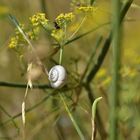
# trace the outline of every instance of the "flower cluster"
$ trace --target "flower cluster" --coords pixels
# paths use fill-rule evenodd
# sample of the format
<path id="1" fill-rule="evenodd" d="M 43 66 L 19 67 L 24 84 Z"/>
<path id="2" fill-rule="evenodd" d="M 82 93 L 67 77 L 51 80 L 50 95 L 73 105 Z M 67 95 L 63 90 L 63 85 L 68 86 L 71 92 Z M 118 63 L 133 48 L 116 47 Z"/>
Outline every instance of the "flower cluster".
<path id="1" fill-rule="evenodd" d="M 76 9 L 78 12 L 87 13 L 93 13 L 91 12 L 96 11 L 96 8 L 92 6 L 79 6 L 81 7 L 77 7 Z"/>
<path id="2" fill-rule="evenodd" d="M 18 47 L 21 43 L 25 42 L 24 43 L 26 42 L 27 43 L 25 39 L 24 39 L 22 35 L 16 27 L 15 32 L 15 36 L 11 38 L 9 44 L 9 48 L 17 48 L 17 45 Z M 19 24 L 20 29 L 25 32 L 26 29 L 25 28 L 24 24 Z"/>
<path id="3" fill-rule="evenodd" d="M 12 48 L 13 49 L 14 47 L 15 49 L 18 44 L 19 37 L 17 36 L 13 37 L 12 37 L 9 44 L 9 48 Z"/>
<path id="4" fill-rule="evenodd" d="M 69 13 L 63 14 L 63 13 L 59 15 L 56 19 L 56 23 L 61 27 L 62 27 L 69 23 L 73 20 L 74 16 L 75 15 L 71 12 Z"/>
<path id="5" fill-rule="evenodd" d="M 65 35 L 63 30 L 61 29 L 57 30 L 53 30 L 51 34 L 51 35 L 56 41 L 60 43 L 63 42 L 64 38 Z"/>
<path id="6" fill-rule="evenodd" d="M 32 26 L 32 28 L 31 26 L 32 30 L 28 32 L 28 35 L 31 40 L 35 40 L 37 37 L 40 31 L 40 25 L 44 26 L 48 24 L 48 20 L 45 16 L 45 13 L 38 13 L 29 18 Z"/>
<path id="7" fill-rule="evenodd" d="M 38 13 L 36 14 L 31 17 L 30 16 L 30 20 L 33 26 L 35 27 L 40 25 L 41 23 L 43 25 L 48 24 L 48 19 L 46 19 L 45 14 L 46 13 Z"/>
<path id="8" fill-rule="evenodd" d="M 54 38 L 57 42 L 61 44 L 63 41 L 65 37 L 65 27 L 67 27 L 68 23 L 69 23 L 73 20 L 74 16 L 73 13 L 60 14 L 55 20 L 55 21 L 56 25 L 54 25 L 53 22 L 50 21 L 46 18 L 45 13 L 38 13 L 29 18 L 30 22 L 30 23 L 26 28 L 24 25 L 20 24 L 19 26 L 16 30 L 15 32 L 15 36 L 11 38 L 9 45 L 9 48 L 17 48 L 18 50 L 17 46 L 23 45 L 27 45 L 27 42 L 23 36 L 23 34 L 18 29 L 19 28 L 23 31 L 29 40 L 34 40 L 38 39 L 38 37 L 42 27 L 48 32 L 50 36 Z M 60 28 L 56 28 L 56 26 L 57 25 Z"/>
<path id="9" fill-rule="evenodd" d="M 29 39 L 34 40 L 36 40 L 38 37 L 39 32 L 40 34 L 40 28 L 38 27 L 33 28 L 30 32 L 29 30 L 27 33 L 27 34 L 29 38 Z"/>

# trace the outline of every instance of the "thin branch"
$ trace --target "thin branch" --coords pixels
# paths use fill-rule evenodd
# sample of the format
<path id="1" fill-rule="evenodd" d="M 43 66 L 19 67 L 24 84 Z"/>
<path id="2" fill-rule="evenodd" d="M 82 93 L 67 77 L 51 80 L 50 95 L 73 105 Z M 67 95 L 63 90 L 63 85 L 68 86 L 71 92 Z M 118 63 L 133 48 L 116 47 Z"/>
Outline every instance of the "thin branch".
<path id="1" fill-rule="evenodd" d="M 38 107 L 43 103 L 48 100 L 50 96 L 52 96 L 56 95 L 56 92 L 55 91 L 49 94 L 36 104 L 29 108 L 30 109 L 25 110 L 26 114 L 27 113 L 33 110 Z M 21 116 L 22 114 L 22 112 L 19 113 L 14 116 L 11 116 L 13 117 L 9 119 L 1 123 L 0 122 L 0 127 L 8 123 L 8 122 L 12 121 L 17 118 Z"/>
<path id="2" fill-rule="evenodd" d="M 27 86 L 27 84 L 23 83 L 18 83 L 8 82 L 0 81 L 0 87 L 16 88 L 25 89 Z M 39 90 L 44 89 L 50 89 L 54 90 L 50 85 L 46 84 L 34 84 L 32 85 L 33 87 L 31 88 L 36 89 L 41 89 Z M 60 90 L 64 92 L 67 91 L 77 88 L 79 86 L 81 85 L 79 84 L 75 85 L 70 87 L 69 85 L 69 88 L 67 84 Z"/>
<path id="3" fill-rule="evenodd" d="M 70 41 L 80 29 L 83 24 L 86 20 L 86 15 L 82 20 L 77 28 L 74 32 L 73 34 L 72 32 L 72 34 L 69 38 Z"/>
<path id="4" fill-rule="evenodd" d="M 11 119 L 14 126 L 18 131 L 19 133 L 19 129 L 16 123 L 12 118 L 12 117 L 6 110 L 2 105 L 0 105 L 0 109 Z"/>
<path id="5" fill-rule="evenodd" d="M 102 35 L 101 37 L 100 35 L 97 39 L 96 44 L 94 46 L 89 59 L 85 69 L 82 76 L 81 75 L 81 80 L 83 83 L 85 79 L 84 78 L 86 77 L 91 64 L 93 63 L 93 60 L 96 54 L 97 50 L 103 39 Z"/>
<path id="6" fill-rule="evenodd" d="M 42 0 L 40 1 L 41 7 L 42 12 L 46 14 L 46 12 L 48 17 L 48 14 L 46 4 L 46 0 Z"/>
<path id="7" fill-rule="evenodd" d="M 65 101 L 63 94 L 59 94 L 60 98 L 61 99 L 68 114 L 72 122 L 72 123 L 74 126 L 81 140 L 85 140 L 85 137 L 77 123 L 74 118 L 71 112 L 70 111 L 68 106 Z"/>
<path id="8" fill-rule="evenodd" d="M 27 84 L 25 83 L 18 83 L 8 82 L 0 81 L 0 87 L 4 87 L 15 88 L 23 88 L 23 89 L 27 87 Z M 33 84 L 33 89 L 52 89 L 50 88 L 52 87 L 47 84 Z"/>
<path id="9" fill-rule="evenodd" d="M 56 90 L 54 90 L 50 93 L 40 101 L 28 109 L 25 110 L 26 114 L 27 113 L 33 110 L 49 99 L 50 96 L 55 96 L 57 94 Z M 21 112 L 15 115 L 16 116 L 11 116 L 11 118 L 1 123 L 0 122 L 0 127 L 6 124 L 11 121 L 12 121 L 17 118 L 21 116 L 23 114 Z M 62 89 L 63 92 L 71 90 L 77 88 L 75 87 L 71 87 L 73 88 L 68 88 L 64 89 L 66 88 Z M 40 85 L 35 86 L 38 88 L 38 86 L 42 89 L 46 89 L 46 86 L 45 85 L 41 87 Z M 21 88 L 26 88 L 27 85 L 26 85 L 23 87 Z M 58 107 L 57 108 L 58 110 Z"/>
<path id="10" fill-rule="evenodd" d="M 94 65 L 93 66 L 88 76 L 87 75 L 87 80 L 86 80 L 89 84 L 93 78 L 94 80 L 94 78 L 96 74 L 100 68 L 102 64 L 104 61 L 104 59 L 109 49 L 111 42 L 111 32 L 108 38 L 107 38 L 102 49 L 102 51 L 97 60 L 97 63 Z"/>
<path id="11" fill-rule="evenodd" d="M 64 45 L 67 45 L 85 36 L 103 27 L 111 23 L 107 22 L 105 23 L 104 23 L 98 26 L 93 28 L 93 29 L 88 30 L 90 31 L 86 31 L 86 32 L 79 35 L 69 40 L 68 39 Z"/>
<path id="12" fill-rule="evenodd" d="M 111 31 L 106 40 L 103 46 L 103 47 L 102 51 L 97 60 L 97 64 L 95 64 L 91 70 L 91 71 L 87 77 L 87 82 L 90 83 L 91 81 L 92 80 L 93 80 L 96 74 L 100 68 L 102 64 L 103 63 L 109 49 L 111 43 L 112 37 L 112 31 Z M 133 1 L 134 0 L 130 0 L 126 2 L 125 5 L 122 6 L 121 14 L 120 19 L 120 24 L 121 24 L 128 10 L 131 5 L 131 4 Z"/>

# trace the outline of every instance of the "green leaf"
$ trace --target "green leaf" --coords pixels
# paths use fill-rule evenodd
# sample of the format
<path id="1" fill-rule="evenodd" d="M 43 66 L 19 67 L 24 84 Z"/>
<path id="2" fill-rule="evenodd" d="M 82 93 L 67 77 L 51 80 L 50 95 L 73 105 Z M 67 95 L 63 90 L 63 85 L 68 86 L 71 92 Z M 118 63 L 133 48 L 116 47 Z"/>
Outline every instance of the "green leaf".
<path id="1" fill-rule="evenodd" d="M 103 98 L 101 97 L 98 98 L 94 100 L 96 101 L 93 102 L 92 109 L 92 120 L 95 120 L 96 113 L 97 103 Z"/>

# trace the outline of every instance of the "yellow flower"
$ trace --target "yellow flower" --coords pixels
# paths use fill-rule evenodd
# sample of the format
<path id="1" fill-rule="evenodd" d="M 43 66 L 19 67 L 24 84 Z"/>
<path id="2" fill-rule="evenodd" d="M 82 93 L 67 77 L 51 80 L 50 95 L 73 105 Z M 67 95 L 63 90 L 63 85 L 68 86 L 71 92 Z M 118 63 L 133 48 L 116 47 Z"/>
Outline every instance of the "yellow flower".
<path id="1" fill-rule="evenodd" d="M 37 26 L 41 24 L 43 25 L 48 23 L 48 19 L 46 19 L 45 14 L 46 13 L 38 13 L 29 18 L 33 26 Z"/>
<path id="2" fill-rule="evenodd" d="M 96 8 L 92 6 L 81 6 L 76 9 L 76 10 L 80 12 L 87 13 L 93 13 L 91 12 L 96 11 L 97 8 Z"/>
<path id="3" fill-rule="evenodd" d="M 29 38 L 29 39 L 34 40 L 38 38 L 38 35 L 40 31 L 40 28 L 38 27 L 33 28 L 30 32 L 29 30 L 27 33 L 27 34 Z"/>
<path id="4" fill-rule="evenodd" d="M 12 49 L 17 47 L 19 38 L 18 37 L 17 35 L 16 37 L 12 37 L 9 44 L 9 48 L 13 48 Z"/>
<path id="5" fill-rule="evenodd" d="M 65 35 L 62 29 L 58 29 L 60 30 L 53 30 L 51 34 L 51 35 L 55 40 L 59 42 L 59 43 L 63 41 Z"/>
<path id="6" fill-rule="evenodd" d="M 57 24 L 62 27 L 63 26 L 69 23 L 73 20 L 74 16 L 72 12 L 64 14 L 62 13 L 55 19 Z"/>

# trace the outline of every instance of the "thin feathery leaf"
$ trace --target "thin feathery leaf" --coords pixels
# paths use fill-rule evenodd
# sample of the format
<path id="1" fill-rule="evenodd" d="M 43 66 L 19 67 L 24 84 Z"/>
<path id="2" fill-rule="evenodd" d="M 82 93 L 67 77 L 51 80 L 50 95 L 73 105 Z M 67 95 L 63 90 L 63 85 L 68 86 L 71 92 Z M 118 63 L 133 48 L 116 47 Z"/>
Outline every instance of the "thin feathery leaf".
<path id="1" fill-rule="evenodd" d="M 81 140 L 85 140 L 84 136 L 78 125 L 75 120 L 67 105 L 62 94 L 60 94 L 60 97 L 68 114 L 76 130 L 78 134 L 81 139 Z"/>
<path id="2" fill-rule="evenodd" d="M 18 21 L 15 16 L 14 16 L 10 14 L 9 13 L 9 18 L 13 23 L 22 35 L 23 37 L 27 42 L 32 49 L 33 47 L 25 32 L 24 32 L 20 26 Z"/>
<path id="3" fill-rule="evenodd" d="M 74 32 L 69 38 L 68 40 L 71 40 L 80 29 L 83 24 L 86 20 L 86 16 L 85 16 L 80 23 L 77 28 Z"/>
<path id="4" fill-rule="evenodd" d="M 96 113 L 97 103 L 103 98 L 101 97 L 98 98 L 94 100 L 96 101 L 93 102 L 92 109 L 92 120 L 95 120 Z"/>
<path id="5" fill-rule="evenodd" d="M 18 134 L 19 133 L 19 129 L 16 123 L 12 117 L 6 110 L 2 105 L 0 105 L 0 109 L 10 118 L 14 126 L 17 130 Z"/>
<path id="6" fill-rule="evenodd" d="M 64 45 L 70 44 L 71 43 L 89 34 L 107 25 L 111 23 L 108 22 L 103 24 L 102 24 L 95 28 L 95 27 L 92 29 L 88 31 L 77 36 L 69 40 L 68 39 Z"/>
<path id="7" fill-rule="evenodd" d="M 50 97 L 51 96 L 56 94 L 57 93 L 53 92 L 49 94 L 40 101 L 31 107 L 25 110 L 25 113 L 27 113 L 35 109 L 41 105 L 43 104 L 41 103 L 43 103 L 49 99 Z M 16 119 L 22 115 L 22 112 L 21 112 L 17 114 L 13 116 L 11 116 L 13 117 L 9 119 L 1 123 L 0 122 L 0 127 L 1 127 L 6 124 L 10 122 L 15 119 Z M 58 109 L 58 107 L 54 109 L 54 111 Z M 27 85 L 26 84 L 26 86 L 27 86 Z"/>

